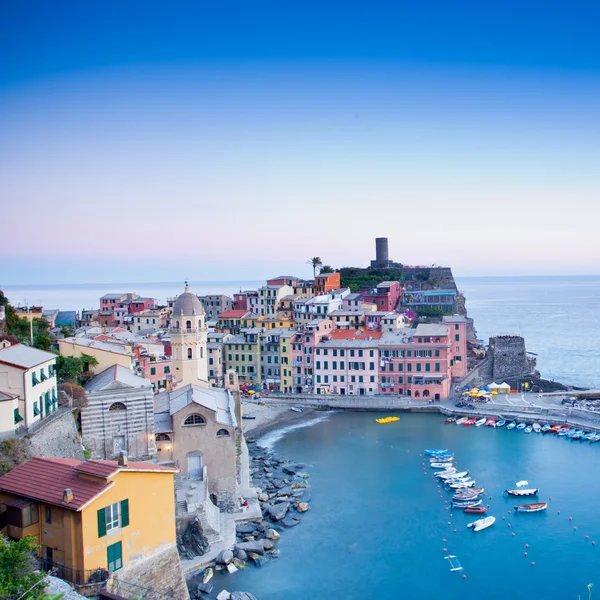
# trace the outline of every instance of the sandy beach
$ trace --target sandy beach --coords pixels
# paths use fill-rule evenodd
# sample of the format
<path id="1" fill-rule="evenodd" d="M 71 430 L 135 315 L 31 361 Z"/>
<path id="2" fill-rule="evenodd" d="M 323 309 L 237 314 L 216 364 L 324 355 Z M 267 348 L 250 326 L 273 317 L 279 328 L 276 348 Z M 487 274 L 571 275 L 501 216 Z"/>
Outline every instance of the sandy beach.
<path id="1" fill-rule="evenodd" d="M 257 417 L 254 419 L 243 419 L 243 429 L 247 438 L 254 439 L 268 432 L 291 424 L 308 420 L 315 417 L 318 411 L 311 409 L 303 408 L 301 413 L 296 412 L 291 410 L 289 405 L 282 406 L 272 405 L 260 405 L 255 401 L 247 400 L 243 400 L 242 405 L 244 415 Z"/>

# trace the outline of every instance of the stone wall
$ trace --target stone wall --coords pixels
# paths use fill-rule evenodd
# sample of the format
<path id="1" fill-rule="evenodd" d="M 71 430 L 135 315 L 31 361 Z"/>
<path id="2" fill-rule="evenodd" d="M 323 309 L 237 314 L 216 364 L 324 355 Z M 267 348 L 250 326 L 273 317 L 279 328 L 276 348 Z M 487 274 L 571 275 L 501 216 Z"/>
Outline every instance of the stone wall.
<path id="1" fill-rule="evenodd" d="M 517 335 L 503 335 L 490 338 L 490 354 L 493 362 L 492 373 L 492 379 L 497 383 L 501 383 L 506 379 L 510 378 L 527 376 L 532 374 L 532 366 L 527 357 L 524 338 Z"/>
<path id="2" fill-rule="evenodd" d="M 40 426 L 29 439 L 31 452 L 32 457 L 55 458 L 71 458 L 84 460 L 83 448 L 82 444 L 73 413 L 68 411 L 63 414 L 50 420 L 46 423 Z"/>
<path id="3" fill-rule="evenodd" d="M 112 577 L 107 587 L 108 592 L 129 598 L 140 597 L 150 600 L 152 598 L 171 598 L 175 600 L 189 600 L 189 595 L 176 546 L 173 545 L 131 565 L 126 565 Z"/>

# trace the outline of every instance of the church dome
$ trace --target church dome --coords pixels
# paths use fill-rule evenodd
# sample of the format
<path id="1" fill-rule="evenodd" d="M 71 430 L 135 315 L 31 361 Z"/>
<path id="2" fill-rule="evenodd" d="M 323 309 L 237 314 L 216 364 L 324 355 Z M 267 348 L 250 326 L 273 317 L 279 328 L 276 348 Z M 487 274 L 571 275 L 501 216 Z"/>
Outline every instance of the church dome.
<path id="1" fill-rule="evenodd" d="M 189 287 L 186 282 L 185 292 L 178 296 L 173 308 L 173 316 L 196 316 L 205 314 L 204 308 L 197 296 L 189 291 Z"/>

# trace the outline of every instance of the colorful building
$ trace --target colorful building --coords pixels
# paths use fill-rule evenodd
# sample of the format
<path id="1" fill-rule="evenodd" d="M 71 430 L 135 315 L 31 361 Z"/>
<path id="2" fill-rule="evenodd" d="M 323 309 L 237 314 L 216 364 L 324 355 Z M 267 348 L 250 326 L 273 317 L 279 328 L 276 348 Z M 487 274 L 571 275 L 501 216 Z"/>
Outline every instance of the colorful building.
<path id="1" fill-rule="evenodd" d="M 174 477 L 176 469 L 155 464 L 130 462 L 123 457 L 119 462 L 88 460 L 34 458 L 0 478 L 1 532 L 12 539 L 20 539 L 30 534 L 41 547 L 41 556 L 45 568 L 55 568 L 59 576 L 79 586 L 85 586 L 99 580 L 102 586 L 110 574 L 181 599 L 189 598 L 181 570 L 176 547 L 174 492 Z M 148 577 L 152 570 L 162 575 L 155 578 Z M 155 589 L 160 580 L 160 589 Z"/>
<path id="2" fill-rule="evenodd" d="M 245 384 L 252 383 L 257 384 L 261 383 L 261 349 L 260 337 L 263 329 L 258 328 L 249 328 L 241 330 L 239 334 L 233 336 L 224 342 L 225 353 L 226 369 L 235 371 L 239 379 L 240 383 Z"/>
<path id="3" fill-rule="evenodd" d="M 446 314 L 454 314 L 457 310 L 457 291 L 452 289 L 446 290 L 437 289 L 435 290 L 423 290 L 405 291 L 402 300 L 403 305 L 417 312 L 427 313 L 433 311 Z"/>
<path id="4" fill-rule="evenodd" d="M 401 284 L 397 281 L 385 281 L 375 286 L 377 287 L 364 294 L 364 301 L 368 303 L 372 303 L 376 305 L 378 311 L 389 312 L 395 310 L 402 295 L 402 289 Z"/>
<path id="5" fill-rule="evenodd" d="M 339 289 L 341 284 L 340 273 L 329 273 L 327 274 L 321 274 L 315 277 L 314 282 L 314 295 L 317 296 L 325 294 L 333 290 Z"/>
<path id="6" fill-rule="evenodd" d="M 293 293 L 293 288 L 288 285 L 267 285 L 258 289 L 259 297 L 259 312 L 260 316 L 272 317 L 275 316 L 280 304 L 282 298 Z"/>
<path id="7" fill-rule="evenodd" d="M 222 333 L 239 334 L 242 329 L 255 328 L 259 315 L 249 311 L 241 310 L 231 310 L 220 314 L 218 321 L 218 331 Z"/>
<path id="8" fill-rule="evenodd" d="M 228 311 L 233 309 L 233 301 L 229 296 L 223 295 L 207 295 L 198 297 L 203 306 L 205 311 L 207 320 L 217 319 L 221 313 Z"/>

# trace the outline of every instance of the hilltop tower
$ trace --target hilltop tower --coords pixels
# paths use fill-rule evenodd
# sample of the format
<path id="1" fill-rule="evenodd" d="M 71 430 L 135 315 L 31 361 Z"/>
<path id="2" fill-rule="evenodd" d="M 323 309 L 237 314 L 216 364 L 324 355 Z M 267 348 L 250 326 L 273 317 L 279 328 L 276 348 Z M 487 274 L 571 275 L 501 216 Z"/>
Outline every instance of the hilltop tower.
<path id="1" fill-rule="evenodd" d="M 189 291 L 189 287 L 186 281 L 184 293 L 178 296 L 173 307 L 170 331 L 172 354 L 173 377 L 177 386 L 191 384 L 203 386 L 209 386 L 208 380 L 207 337 L 208 330 L 205 324 L 205 311 L 198 297 Z"/>

